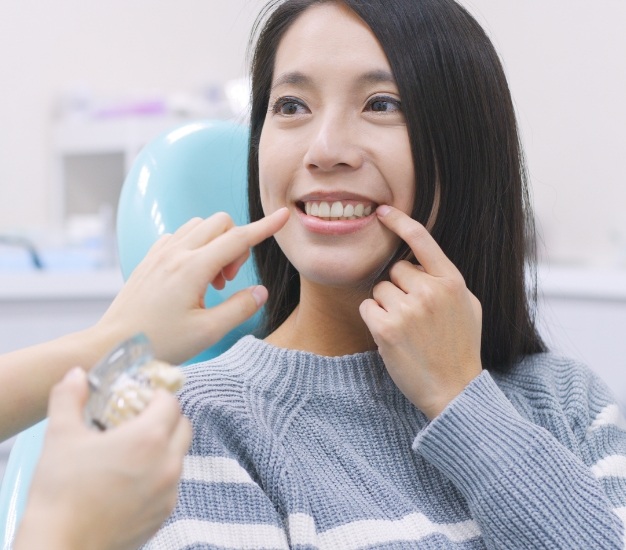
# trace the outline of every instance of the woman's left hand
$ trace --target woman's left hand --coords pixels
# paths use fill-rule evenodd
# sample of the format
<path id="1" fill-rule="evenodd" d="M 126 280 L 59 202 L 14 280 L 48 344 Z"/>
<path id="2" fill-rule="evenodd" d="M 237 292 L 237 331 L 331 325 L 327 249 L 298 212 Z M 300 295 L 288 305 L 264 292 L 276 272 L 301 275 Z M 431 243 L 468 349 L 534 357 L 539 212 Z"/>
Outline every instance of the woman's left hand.
<path id="1" fill-rule="evenodd" d="M 390 281 L 382 281 L 373 288 L 373 297 L 360 304 L 360 314 L 371 332 L 391 378 L 407 398 L 432 420 L 482 371 L 480 347 L 481 343 L 482 309 L 479 301 L 467 288 L 460 272 L 446 256 L 424 226 L 394 207 L 382 206 L 377 209 L 378 220 L 399 236 L 408 244 L 421 265 L 417 266 L 405 261 L 398 262 L 390 269 Z"/>

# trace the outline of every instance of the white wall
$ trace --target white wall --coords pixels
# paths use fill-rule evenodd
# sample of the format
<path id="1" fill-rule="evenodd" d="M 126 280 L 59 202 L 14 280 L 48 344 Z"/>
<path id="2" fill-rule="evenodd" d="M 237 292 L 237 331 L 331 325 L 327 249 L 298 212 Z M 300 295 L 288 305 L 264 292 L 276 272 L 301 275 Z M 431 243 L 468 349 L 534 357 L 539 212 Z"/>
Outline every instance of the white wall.
<path id="1" fill-rule="evenodd" d="M 626 3 L 622 0 L 599 0 L 595 2 L 579 0 L 463 0 L 463 4 L 474 14 L 491 36 L 503 60 L 517 109 L 528 161 L 537 213 L 550 257 L 565 262 L 612 263 L 620 253 L 626 258 L 626 172 L 622 166 L 626 153 Z"/>
<path id="2" fill-rule="evenodd" d="M 131 92 L 142 93 L 153 90 L 168 93 L 199 89 L 215 80 L 222 81 L 243 75 L 245 70 L 244 58 L 249 31 L 262 0 L 108 0 L 104 2 L 87 2 L 81 0 L 0 0 L 0 229 L 46 224 L 50 220 L 48 188 L 51 182 L 50 141 L 55 101 L 63 92 L 76 85 L 87 84 L 95 95 L 112 96 Z"/>
<path id="3" fill-rule="evenodd" d="M 167 92 L 197 88 L 213 80 L 221 81 L 244 74 L 244 54 L 251 21 L 264 0 L 108 0 L 102 3 L 79 0 L 1 0 L 0 11 L 0 231 L 18 227 L 42 226 L 50 221 L 50 139 L 54 99 L 74 83 L 86 82 L 97 95 L 156 89 Z M 491 35 L 503 59 L 517 107 L 527 153 L 537 211 L 550 258 L 563 262 L 614 263 L 618 248 L 610 239 L 622 239 L 621 247 L 626 252 L 626 184 L 622 160 L 626 155 L 626 32 L 626 3 L 622 0 L 549 0 L 463 0 Z"/>

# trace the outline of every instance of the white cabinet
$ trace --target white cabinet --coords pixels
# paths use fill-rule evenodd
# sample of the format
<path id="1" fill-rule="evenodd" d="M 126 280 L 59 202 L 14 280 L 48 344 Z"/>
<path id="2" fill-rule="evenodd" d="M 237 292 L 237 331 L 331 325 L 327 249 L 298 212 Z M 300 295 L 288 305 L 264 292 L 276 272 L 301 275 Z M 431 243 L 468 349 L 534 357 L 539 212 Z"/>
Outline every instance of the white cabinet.
<path id="1" fill-rule="evenodd" d="M 136 116 L 114 118 L 70 120 L 58 123 L 54 128 L 52 141 L 53 187 L 51 195 L 55 201 L 51 206 L 53 219 L 61 226 L 69 217 L 77 215 L 97 215 L 104 204 L 115 210 L 124 178 L 137 154 L 146 143 L 160 134 L 191 120 L 185 117 L 169 116 Z"/>
<path id="2" fill-rule="evenodd" d="M 626 268 L 609 269 L 576 267 L 555 267 L 541 266 L 538 275 L 540 294 L 538 309 L 538 318 L 541 332 L 551 350 L 581 360 L 600 375 L 610 387 L 614 395 L 626 412 Z"/>
<path id="3" fill-rule="evenodd" d="M 122 286 L 122 279 L 118 269 L 88 272 L 30 272 L 0 273 L 0 354 L 43 342 L 69 333 L 87 328 L 98 321 Z M 0 482 L 1 480 L 13 439 L 0 443 Z"/>

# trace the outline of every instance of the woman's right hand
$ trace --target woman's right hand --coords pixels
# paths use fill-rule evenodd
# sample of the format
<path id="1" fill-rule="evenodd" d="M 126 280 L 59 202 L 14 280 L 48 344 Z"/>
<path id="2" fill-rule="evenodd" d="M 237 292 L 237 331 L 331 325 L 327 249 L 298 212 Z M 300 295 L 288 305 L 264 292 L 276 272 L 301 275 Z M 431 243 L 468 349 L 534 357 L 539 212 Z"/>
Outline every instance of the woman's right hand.
<path id="1" fill-rule="evenodd" d="M 272 235 L 282 228 L 289 216 L 288 210 L 283 208 L 258 221 L 237 227 L 226 213 L 218 213 L 206 219 L 194 218 L 182 226 L 174 233 L 160 238 L 133 272 L 121 291 L 93 330 L 101 334 L 112 335 L 111 341 L 121 341 L 138 332 L 144 333 L 151 339 L 157 358 L 178 364 L 192 357 L 221 339 L 224 335 L 250 317 L 264 304 L 267 298 L 267 290 L 261 286 L 250 287 L 234 294 L 222 303 L 211 308 L 205 308 L 204 299 L 207 287 L 211 285 L 218 289 L 223 288 L 227 280 L 232 280 L 249 255 L 249 249 Z"/>

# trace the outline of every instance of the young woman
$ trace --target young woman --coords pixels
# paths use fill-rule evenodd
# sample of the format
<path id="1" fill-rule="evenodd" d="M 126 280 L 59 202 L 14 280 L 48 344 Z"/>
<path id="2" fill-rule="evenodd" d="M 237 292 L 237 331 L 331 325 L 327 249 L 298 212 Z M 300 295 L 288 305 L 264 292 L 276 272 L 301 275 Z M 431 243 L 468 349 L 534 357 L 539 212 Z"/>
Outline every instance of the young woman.
<path id="1" fill-rule="evenodd" d="M 253 64 L 249 196 L 252 221 L 285 206 L 292 213 L 284 228 L 254 251 L 261 282 L 269 289 L 264 340 L 248 335 L 220 358 L 190 369 L 181 397 L 183 411 L 193 422 L 194 438 L 185 461 L 177 508 L 148 548 L 496 548 L 623 548 L 625 538 L 622 520 L 626 518 L 626 433 L 617 426 L 618 409 L 603 384 L 585 367 L 547 353 L 534 324 L 526 289 L 525 259 L 532 259 L 533 236 L 522 157 L 510 95 L 500 62 L 488 38 L 472 17 L 452 0 L 285 0 L 270 13 L 258 37 Z"/>

